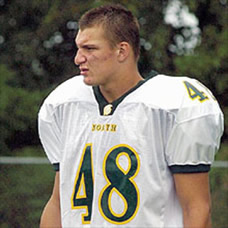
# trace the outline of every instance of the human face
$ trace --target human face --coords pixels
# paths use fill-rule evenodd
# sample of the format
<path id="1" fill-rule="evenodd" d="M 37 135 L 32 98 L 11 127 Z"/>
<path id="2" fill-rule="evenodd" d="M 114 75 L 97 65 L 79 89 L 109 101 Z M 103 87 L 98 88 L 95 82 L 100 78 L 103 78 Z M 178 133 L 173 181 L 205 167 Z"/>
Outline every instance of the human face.
<path id="1" fill-rule="evenodd" d="M 76 44 L 78 48 L 77 53 L 75 57 L 75 64 L 79 66 L 80 74 L 84 76 L 84 82 L 88 85 L 100 85 L 104 86 L 108 84 L 113 80 L 114 80 L 118 70 L 118 52 L 117 48 L 111 46 L 107 39 L 105 38 L 103 30 L 101 26 L 95 26 L 93 27 L 84 29 L 79 31 L 76 38 Z"/>

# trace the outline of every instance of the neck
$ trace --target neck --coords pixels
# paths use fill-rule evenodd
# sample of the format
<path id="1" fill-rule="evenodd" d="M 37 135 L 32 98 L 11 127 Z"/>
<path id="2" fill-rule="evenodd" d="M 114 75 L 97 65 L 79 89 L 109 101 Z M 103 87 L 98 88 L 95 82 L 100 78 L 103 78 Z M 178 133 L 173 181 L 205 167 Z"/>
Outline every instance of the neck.
<path id="1" fill-rule="evenodd" d="M 108 85 L 100 85 L 99 87 L 102 94 L 109 103 L 111 103 L 120 97 L 132 88 L 137 85 L 139 81 L 143 80 L 142 76 L 140 75 L 138 71 L 134 71 L 136 72 L 132 74 L 126 72 L 126 74 L 122 74 L 122 76 L 118 75 L 118 79 Z"/>

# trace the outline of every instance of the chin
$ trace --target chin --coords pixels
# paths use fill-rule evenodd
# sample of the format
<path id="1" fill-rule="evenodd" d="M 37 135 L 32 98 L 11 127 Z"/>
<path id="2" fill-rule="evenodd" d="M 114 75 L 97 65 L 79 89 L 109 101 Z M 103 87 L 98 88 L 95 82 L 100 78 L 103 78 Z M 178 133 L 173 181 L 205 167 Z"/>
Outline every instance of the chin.
<path id="1" fill-rule="evenodd" d="M 91 86 L 95 86 L 96 84 L 93 82 L 94 81 L 89 78 L 84 76 L 84 83 L 87 85 Z"/>

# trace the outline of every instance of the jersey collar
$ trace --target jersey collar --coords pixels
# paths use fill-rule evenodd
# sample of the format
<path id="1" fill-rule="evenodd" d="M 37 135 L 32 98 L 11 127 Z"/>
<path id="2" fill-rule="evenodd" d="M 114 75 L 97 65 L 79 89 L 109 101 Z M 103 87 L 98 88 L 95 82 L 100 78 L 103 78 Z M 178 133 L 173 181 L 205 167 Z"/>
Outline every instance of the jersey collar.
<path id="1" fill-rule="evenodd" d="M 99 109 L 100 115 L 105 116 L 112 115 L 116 109 L 119 104 L 130 94 L 133 92 L 147 81 L 158 74 L 157 72 L 152 71 L 152 73 L 147 77 L 143 80 L 139 81 L 137 85 L 132 88 L 116 100 L 111 103 L 108 102 L 103 95 L 100 90 L 99 86 L 93 86 L 93 91 L 97 102 L 99 106 Z"/>

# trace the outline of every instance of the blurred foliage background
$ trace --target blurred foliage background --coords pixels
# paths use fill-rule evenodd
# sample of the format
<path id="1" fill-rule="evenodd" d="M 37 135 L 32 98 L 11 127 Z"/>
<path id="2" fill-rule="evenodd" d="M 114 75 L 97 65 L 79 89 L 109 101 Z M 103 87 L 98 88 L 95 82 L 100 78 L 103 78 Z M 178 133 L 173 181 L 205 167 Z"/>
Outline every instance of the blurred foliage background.
<path id="1" fill-rule="evenodd" d="M 227 141 L 228 133 L 227 127 L 228 123 L 226 117 L 228 113 L 227 99 L 228 95 L 228 27 L 227 0 L 142 0 L 121 0 L 117 1 L 93 0 L 67 0 L 63 1 L 57 0 L 0 0 L 0 156 L 44 156 L 40 144 L 37 132 L 37 114 L 42 101 L 56 85 L 78 73 L 78 70 L 73 61 L 76 50 L 74 39 L 78 29 L 78 20 L 81 14 L 93 7 L 106 3 L 120 3 L 132 10 L 139 20 L 141 27 L 141 58 L 139 62 L 139 71 L 145 76 L 153 70 L 170 75 L 184 75 L 198 79 L 210 89 L 218 100 L 225 115 L 225 131 L 222 141 L 222 150 L 220 158 L 228 161 Z M 7 198 L 8 210 L 5 205 L 0 207 L 0 227 L 31 227 L 31 224 L 37 224 L 43 206 L 51 190 L 53 175 L 47 166 L 25 167 L 21 168 L 1 165 L 0 204 Z M 215 212 L 221 217 L 222 210 L 227 209 L 227 183 L 227 173 L 212 170 L 212 190 L 218 191 L 217 187 L 219 182 L 226 198 L 217 207 L 222 209 Z M 215 227 L 224 227 L 228 224 L 227 217 L 214 221 Z M 31 207 L 35 213 L 29 224 L 28 217 L 21 217 L 17 214 L 30 215 Z M 20 201 L 19 195 L 25 197 L 30 202 Z M 217 197 L 214 201 L 219 199 L 220 194 L 216 193 L 213 197 Z M 13 222 L 8 226 L 8 218 Z M 26 193 L 25 186 L 31 190 Z M 22 210 L 21 204 L 25 205 Z"/>

